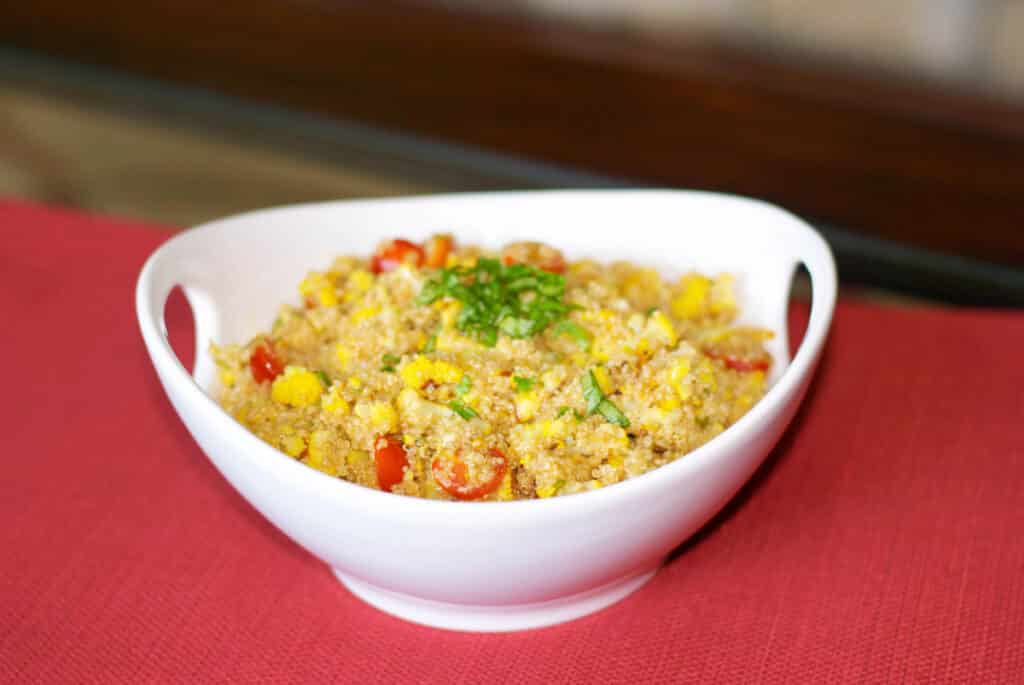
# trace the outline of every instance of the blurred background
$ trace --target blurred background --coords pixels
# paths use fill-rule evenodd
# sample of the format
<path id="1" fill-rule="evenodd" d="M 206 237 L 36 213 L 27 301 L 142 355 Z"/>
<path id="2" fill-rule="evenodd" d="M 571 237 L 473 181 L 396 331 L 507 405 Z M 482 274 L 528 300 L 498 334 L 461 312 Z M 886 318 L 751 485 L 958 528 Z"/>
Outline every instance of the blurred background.
<path id="1" fill-rule="evenodd" d="M 291 202 L 435 192 L 554 187 L 670 186 L 742 193 L 781 204 L 818 225 L 836 251 L 845 284 L 902 301 L 1024 306 L 1024 0 L 717 0 L 459 0 L 355 2 L 336 0 L 257 0 L 234 2 L 96 0 L 87 4 L 38 0 L 8 7 L 0 21 L 0 195 L 120 215 L 181 227 L 242 210 Z"/>

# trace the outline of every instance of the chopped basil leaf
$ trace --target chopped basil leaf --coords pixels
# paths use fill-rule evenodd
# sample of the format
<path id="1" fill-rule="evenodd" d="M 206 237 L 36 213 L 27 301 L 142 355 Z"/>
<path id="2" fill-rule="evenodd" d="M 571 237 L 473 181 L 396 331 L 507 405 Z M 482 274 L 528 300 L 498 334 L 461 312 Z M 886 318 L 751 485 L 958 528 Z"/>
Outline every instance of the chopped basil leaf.
<path id="1" fill-rule="evenodd" d="M 513 376 L 513 381 L 515 384 L 518 392 L 527 392 L 532 388 L 535 382 L 532 378 L 516 376 Z"/>
<path id="2" fill-rule="evenodd" d="M 457 396 L 465 395 L 472 387 L 472 382 L 469 376 L 464 374 L 458 383 L 454 386 L 454 391 Z"/>
<path id="3" fill-rule="evenodd" d="M 384 365 L 379 369 L 383 372 L 390 373 L 394 373 L 396 369 L 395 368 L 394 366 L 389 365 Z"/>
<path id="4" fill-rule="evenodd" d="M 435 352 L 436 348 L 437 334 L 435 333 L 428 338 L 422 349 L 422 353 L 431 353 Z"/>
<path id="5" fill-rule="evenodd" d="M 583 393 L 587 406 L 587 416 L 598 413 L 609 422 L 620 426 L 624 428 L 630 425 L 629 421 L 617 406 L 609 400 L 601 389 L 592 370 L 588 370 L 582 378 Z"/>
<path id="6" fill-rule="evenodd" d="M 462 418 L 467 421 L 477 417 L 478 415 L 475 410 L 463 403 L 457 400 L 453 400 L 448 403 L 448 407 Z"/>
<path id="7" fill-rule="evenodd" d="M 396 364 L 400 361 L 400 357 L 389 353 L 385 353 L 382 358 L 383 364 L 392 366 Z"/>
<path id="8" fill-rule="evenodd" d="M 646 316 L 649 317 L 658 311 L 658 307 L 651 307 L 646 310 Z"/>
<path id="9" fill-rule="evenodd" d="M 318 370 L 314 372 L 320 380 L 326 389 L 332 384 L 330 379 L 326 373 L 322 370 Z"/>
<path id="10" fill-rule="evenodd" d="M 591 415 L 597 411 L 599 404 L 604 400 L 605 396 L 599 385 L 595 376 L 592 370 L 588 370 L 583 376 L 581 380 L 583 389 L 583 396 L 587 406 L 587 415 Z"/>
<path id="11" fill-rule="evenodd" d="M 617 406 L 607 399 L 603 399 L 598 405 L 596 411 L 601 415 L 609 422 L 624 428 L 629 426 L 630 422 Z"/>
<path id="12" fill-rule="evenodd" d="M 558 323 L 555 329 L 556 334 L 567 335 L 573 338 L 580 347 L 585 351 L 589 352 L 591 347 L 591 333 L 578 324 L 570 320 L 566 319 Z"/>
<path id="13" fill-rule="evenodd" d="M 475 337 L 482 345 L 495 346 L 499 333 L 514 338 L 526 338 L 540 333 L 550 325 L 563 320 L 568 313 L 578 307 L 562 302 L 565 289 L 565 277 L 523 264 L 504 265 L 496 259 L 480 258 L 472 267 L 455 267 L 442 269 L 424 285 L 415 301 L 419 305 L 428 305 L 444 297 L 452 298 L 463 304 L 455 323 L 458 329 Z"/>
<path id="14" fill-rule="evenodd" d="M 562 406 L 557 410 L 556 418 L 560 418 L 570 411 L 572 409 L 567 406 Z"/>

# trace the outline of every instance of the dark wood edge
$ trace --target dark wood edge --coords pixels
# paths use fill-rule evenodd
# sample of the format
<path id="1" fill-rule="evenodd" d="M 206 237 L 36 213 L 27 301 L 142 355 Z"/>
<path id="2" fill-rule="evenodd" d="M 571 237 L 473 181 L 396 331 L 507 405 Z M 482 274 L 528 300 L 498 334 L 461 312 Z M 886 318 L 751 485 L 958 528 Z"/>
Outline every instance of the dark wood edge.
<path id="1" fill-rule="evenodd" d="M 769 199 L 808 217 L 935 250 L 1017 265 L 1024 263 L 1024 107 L 976 92 L 952 92 L 938 84 L 868 77 L 843 69 L 772 59 L 708 40 L 661 41 L 515 17 L 482 15 L 410 3 L 347 4 L 330 0 L 262 0 L 238 6 L 184 0 L 149 4 L 110 0 L 79 3 L 39 0 L 8 7 L 0 24 L 0 40 L 11 45 L 323 114 L 538 159 L 650 184 L 725 190 Z"/>

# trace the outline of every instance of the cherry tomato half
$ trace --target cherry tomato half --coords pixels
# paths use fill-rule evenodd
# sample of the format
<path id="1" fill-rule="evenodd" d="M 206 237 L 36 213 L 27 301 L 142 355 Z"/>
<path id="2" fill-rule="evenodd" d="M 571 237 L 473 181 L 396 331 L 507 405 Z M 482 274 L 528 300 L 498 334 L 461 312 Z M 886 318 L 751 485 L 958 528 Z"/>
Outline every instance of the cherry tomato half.
<path id="1" fill-rule="evenodd" d="M 451 235 L 445 234 L 437 234 L 428 239 L 424 244 L 424 249 L 425 257 L 424 266 L 432 268 L 440 268 L 445 266 L 448 257 L 454 248 L 454 241 Z"/>
<path id="2" fill-rule="evenodd" d="M 408 465 L 407 456 L 404 447 L 398 437 L 391 435 L 378 435 L 374 441 L 374 457 L 379 487 L 389 493 L 392 488 L 403 480 L 404 472 Z"/>
<path id="3" fill-rule="evenodd" d="M 727 368 L 740 372 L 767 371 L 771 365 L 771 358 L 766 356 L 746 357 L 735 354 L 721 352 L 706 347 L 703 352 L 706 356 L 723 362 Z"/>
<path id="4" fill-rule="evenodd" d="M 270 341 L 265 341 L 254 348 L 250 355 L 249 362 L 251 372 L 255 381 L 259 383 L 276 379 L 284 371 L 284 364 L 274 350 Z"/>
<path id="5" fill-rule="evenodd" d="M 373 273 L 377 274 L 394 270 L 402 264 L 410 264 L 418 267 L 422 265 L 424 257 L 423 249 L 419 245 L 403 239 L 392 239 L 379 245 L 377 251 L 371 258 L 370 266 Z"/>
<path id="6" fill-rule="evenodd" d="M 543 243 L 526 241 L 509 244 L 502 251 L 502 260 L 505 265 L 520 263 L 531 265 L 548 272 L 562 274 L 566 269 L 566 263 L 564 257 L 560 251 Z"/>
<path id="7" fill-rule="evenodd" d="M 451 465 L 450 470 L 445 471 L 444 464 L 440 458 L 435 458 L 432 464 L 432 472 L 435 480 L 444 490 L 457 499 L 462 500 L 472 500 L 481 498 L 494 491 L 500 484 L 507 470 L 507 460 L 504 454 L 496 448 L 491 448 L 488 453 L 494 458 L 493 465 L 493 475 L 487 481 L 477 484 L 471 484 L 467 482 L 468 470 L 466 464 L 456 456 L 455 461 Z"/>

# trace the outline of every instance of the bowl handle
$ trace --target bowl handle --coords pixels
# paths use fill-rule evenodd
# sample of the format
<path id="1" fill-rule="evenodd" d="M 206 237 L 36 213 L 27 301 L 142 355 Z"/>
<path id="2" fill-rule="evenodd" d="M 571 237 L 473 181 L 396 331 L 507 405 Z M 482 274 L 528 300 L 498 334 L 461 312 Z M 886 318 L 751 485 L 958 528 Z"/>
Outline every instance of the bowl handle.
<path id="1" fill-rule="evenodd" d="M 152 255 L 143 268 L 136 287 L 136 307 L 139 324 L 145 343 L 160 376 L 164 379 L 171 366 L 176 365 L 195 380 L 202 389 L 210 389 L 216 378 L 216 368 L 210 356 L 202 352 L 203 348 L 209 341 L 218 339 L 219 317 L 212 298 L 201 288 L 191 283 L 187 275 L 174 268 L 174 260 L 169 258 L 165 246 Z M 192 314 L 194 325 L 196 351 L 194 368 L 191 372 L 183 366 L 171 347 L 168 337 L 164 311 L 167 300 L 172 290 L 177 286 L 181 287 Z"/>
<path id="2" fill-rule="evenodd" d="M 803 263 L 809 274 L 812 288 L 810 315 L 805 333 L 791 365 L 798 377 L 807 367 L 815 365 L 822 350 L 835 307 L 837 294 L 837 272 L 832 254 L 825 240 L 815 230 L 808 228 L 793 235 L 789 247 L 794 258 L 790 271 L 791 276 L 797 264 Z"/>

